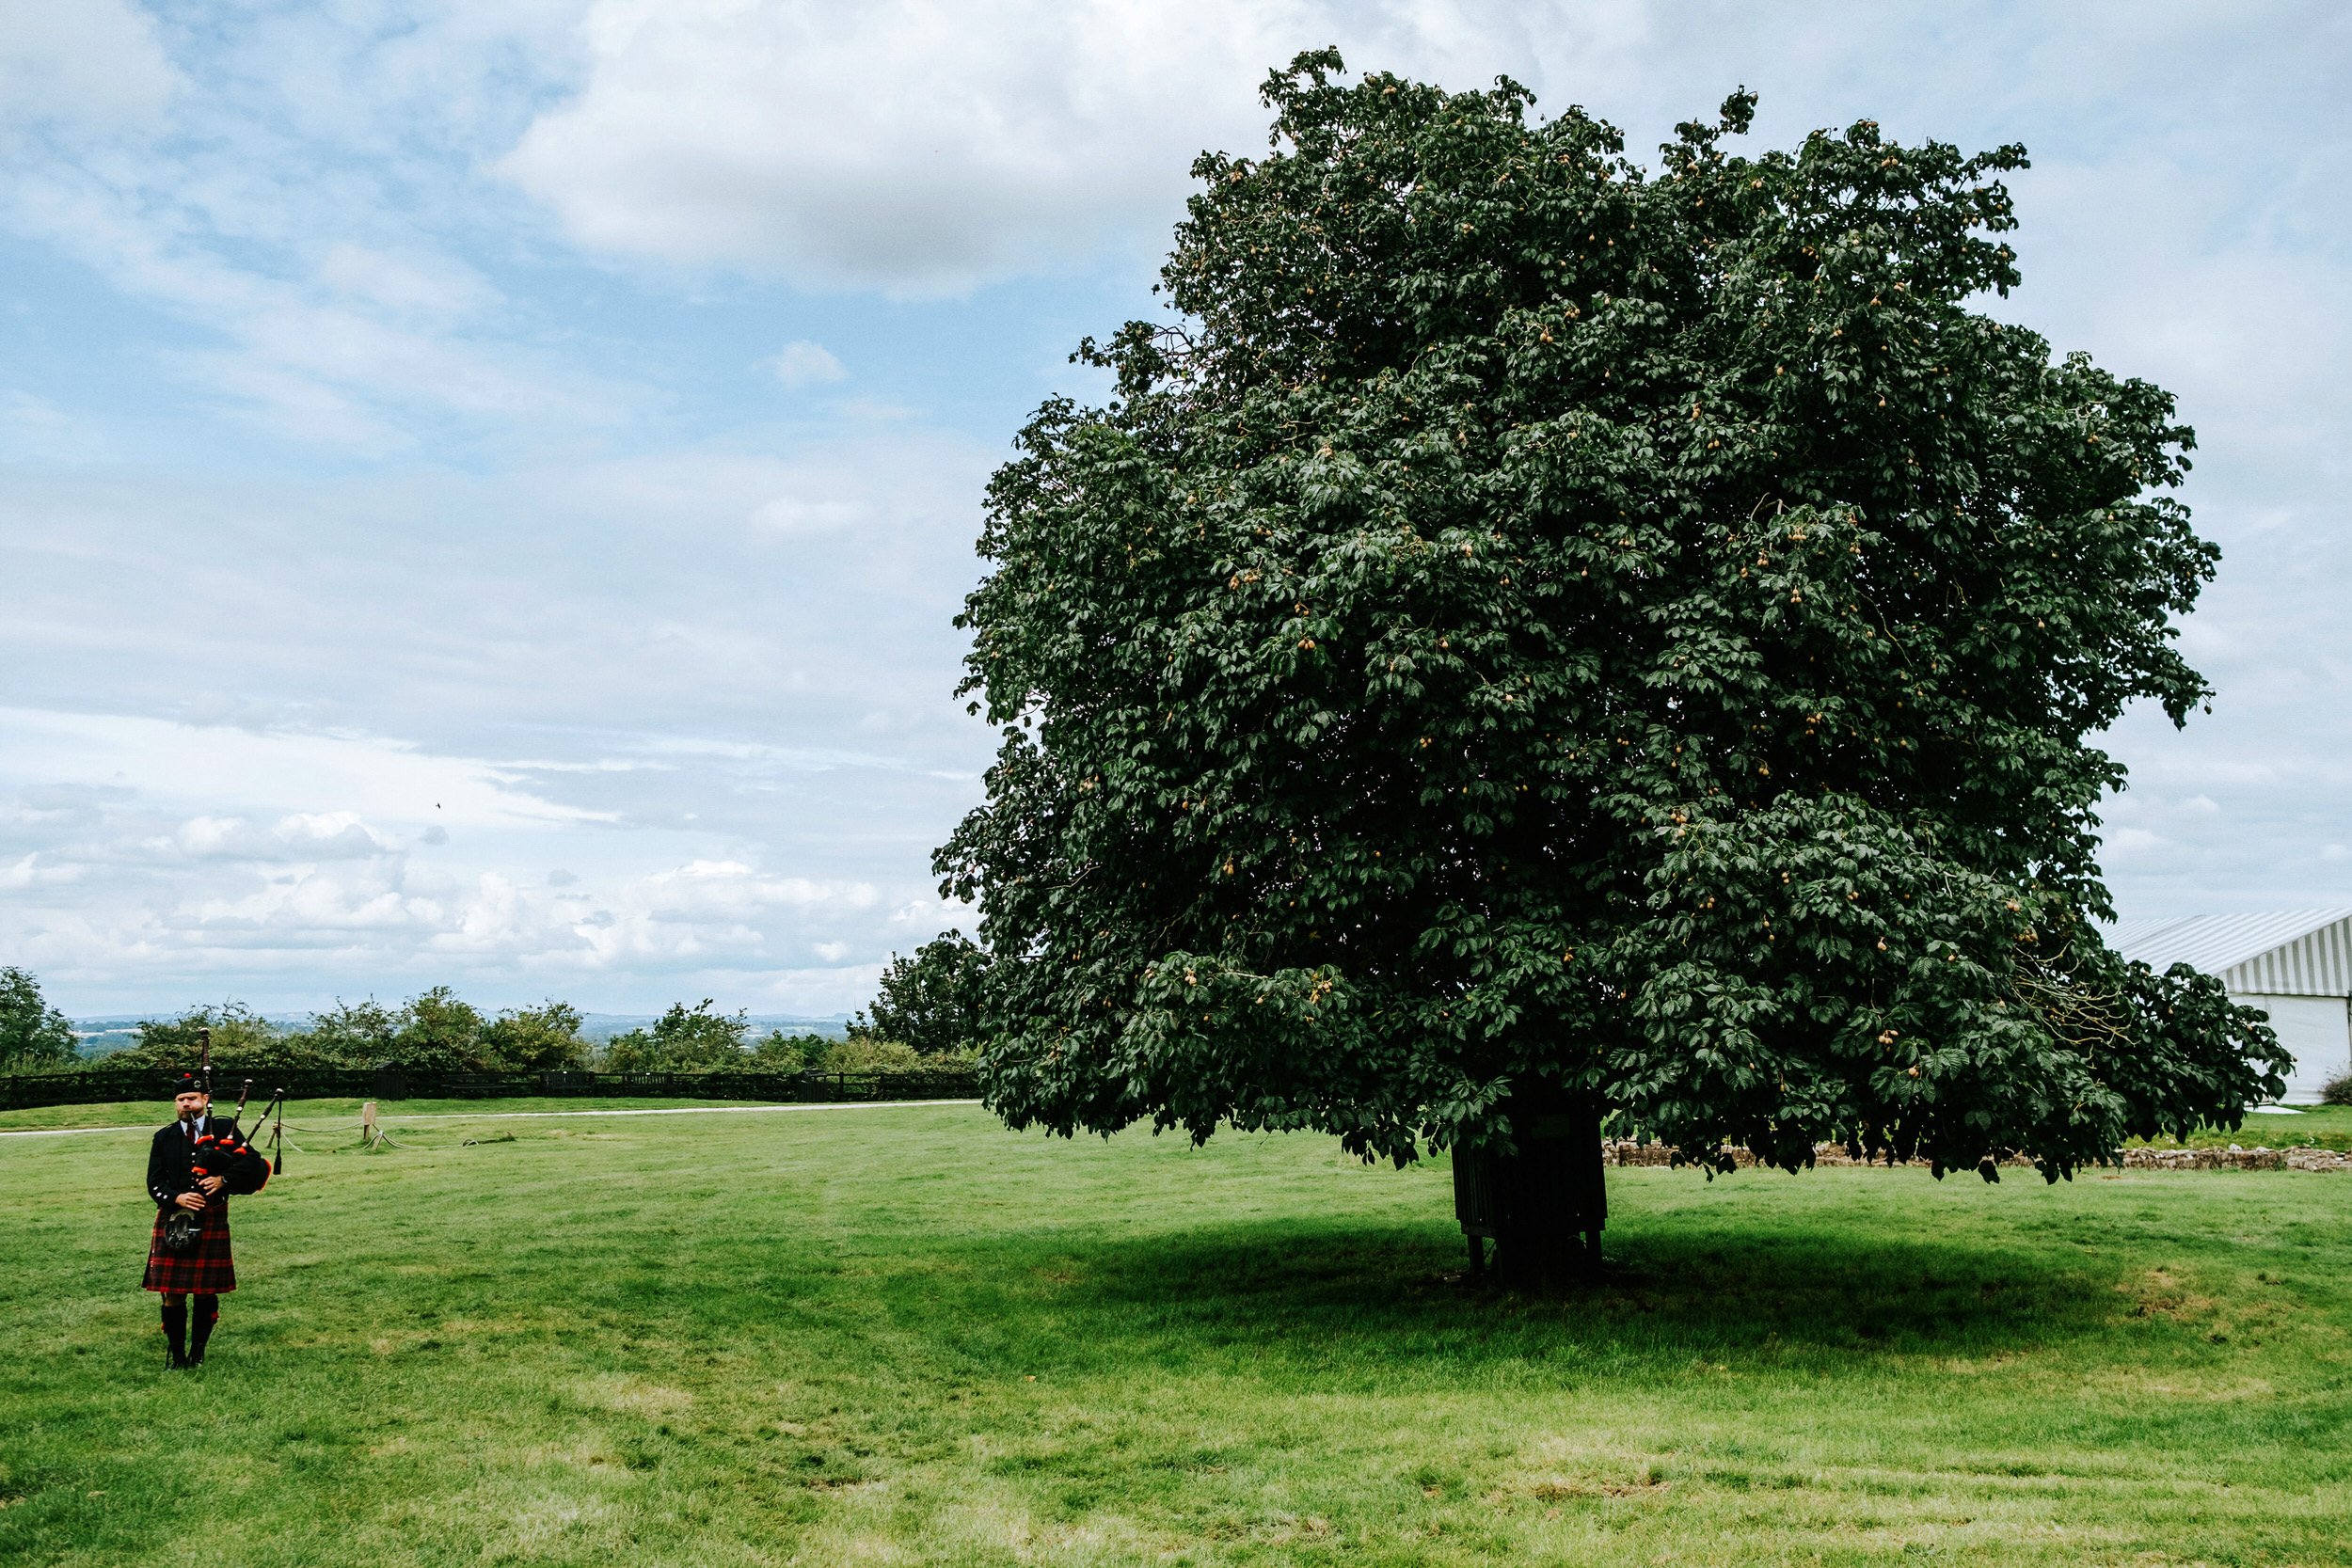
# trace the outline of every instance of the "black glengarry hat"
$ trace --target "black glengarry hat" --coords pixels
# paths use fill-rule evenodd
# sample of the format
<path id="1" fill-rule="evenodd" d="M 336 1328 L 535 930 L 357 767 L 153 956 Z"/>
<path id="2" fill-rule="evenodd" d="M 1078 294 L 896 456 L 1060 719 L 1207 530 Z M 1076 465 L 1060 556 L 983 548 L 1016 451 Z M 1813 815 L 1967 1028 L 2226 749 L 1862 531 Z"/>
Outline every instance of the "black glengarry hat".
<path id="1" fill-rule="evenodd" d="M 174 1096 L 185 1094 L 205 1092 L 203 1084 L 196 1075 L 190 1072 L 183 1071 L 178 1075 L 172 1090 Z"/>

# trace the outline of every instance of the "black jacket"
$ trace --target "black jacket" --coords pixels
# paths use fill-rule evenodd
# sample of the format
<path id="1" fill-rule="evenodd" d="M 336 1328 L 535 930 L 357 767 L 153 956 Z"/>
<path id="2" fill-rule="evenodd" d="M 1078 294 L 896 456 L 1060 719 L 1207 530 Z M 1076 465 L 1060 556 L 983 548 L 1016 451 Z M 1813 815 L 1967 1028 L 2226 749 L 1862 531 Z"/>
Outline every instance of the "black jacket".
<path id="1" fill-rule="evenodd" d="M 170 1205 L 179 1195 L 195 1189 L 195 1140 L 184 1125 L 176 1119 L 158 1130 L 152 1138 L 146 1182 L 150 1196 L 160 1206 Z M 226 1193 L 244 1194 L 258 1191 L 268 1174 L 267 1162 L 256 1152 L 229 1163 L 229 1169 L 222 1169 L 216 1158 L 210 1169 L 227 1178 Z M 227 1121 L 216 1115 L 207 1121 L 206 1132 L 216 1132 Z"/>

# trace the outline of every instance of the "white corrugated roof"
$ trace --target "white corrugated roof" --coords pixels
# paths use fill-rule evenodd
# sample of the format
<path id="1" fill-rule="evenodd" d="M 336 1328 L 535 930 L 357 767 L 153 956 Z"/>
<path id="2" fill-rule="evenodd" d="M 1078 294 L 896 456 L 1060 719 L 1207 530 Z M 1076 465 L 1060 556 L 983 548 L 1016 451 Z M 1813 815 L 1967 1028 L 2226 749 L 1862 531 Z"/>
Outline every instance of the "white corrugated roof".
<path id="1" fill-rule="evenodd" d="M 2232 991 L 2240 993 L 2352 996 L 2352 909 L 2217 915 L 2123 924 L 2109 940 L 2120 956 L 2143 961 L 2159 970 L 2182 961 L 2220 978 Z"/>

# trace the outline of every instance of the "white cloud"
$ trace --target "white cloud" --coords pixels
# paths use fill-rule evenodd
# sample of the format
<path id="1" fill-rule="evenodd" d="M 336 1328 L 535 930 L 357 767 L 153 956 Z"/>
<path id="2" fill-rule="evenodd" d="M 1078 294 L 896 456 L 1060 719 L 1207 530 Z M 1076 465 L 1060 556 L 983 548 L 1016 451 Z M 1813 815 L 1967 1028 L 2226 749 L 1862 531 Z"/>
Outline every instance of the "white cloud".
<path id="1" fill-rule="evenodd" d="M 0 171 L 0 223 L 84 262 L 130 297 L 178 315 L 202 336 L 152 356 L 172 376 L 283 436 L 373 455 L 408 449 L 454 420 L 499 429 L 534 419 L 608 424 L 622 415 L 628 393 L 499 333 L 499 296 L 478 270 L 455 259 L 403 194 L 451 184 L 455 103 L 429 100 L 477 86 L 485 62 L 545 22 L 522 7 L 488 7 L 485 15 L 504 14 L 506 36 L 410 17 L 404 47 L 381 48 L 377 28 L 358 15 L 308 21 L 254 14 L 174 35 L 202 86 L 172 90 L 182 80 L 141 15 L 114 0 L 0 9 L 0 110 L 41 122 Z M 401 73 L 395 62 L 429 38 L 448 53 L 437 74 Z"/>
<path id="2" fill-rule="evenodd" d="M 806 341 L 797 341 L 788 344 L 768 363 L 778 380 L 787 387 L 796 388 L 809 386 L 839 382 L 847 378 L 848 372 L 837 357 L 820 344 Z"/>
<path id="3" fill-rule="evenodd" d="M 2161 834 L 2148 829 L 2134 827 L 2118 827 L 2109 830 L 2105 835 L 2103 847 L 2105 863 L 2109 866 L 2147 861 L 2157 854 L 2177 851 L 2178 846 Z"/>
<path id="4" fill-rule="evenodd" d="M 420 825 L 498 827 L 580 822 L 611 816 L 532 795 L 518 775 L 479 759 L 433 754 L 398 741 L 362 735 L 314 733 L 256 733 L 237 728 L 177 723 L 158 719 L 0 707 L 0 783 L 87 783 L 120 786 L 150 801 L 204 801 L 217 813 L 199 819 L 215 823 L 293 800 L 318 802 L 317 810 L 281 816 L 273 833 L 278 843 L 319 842 L 355 831 L 367 833 L 363 819 Z"/>
<path id="5" fill-rule="evenodd" d="M 309 868 L 269 878 L 238 895 L 205 898 L 172 910 L 159 923 L 185 946 L 202 950 L 230 948 L 245 954 L 270 950 L 304 953 L 323 945 L 345 946 L 414 931 L 427 934 L 449 924 L 448 911 L 437 901 L 405 893 L 397 877 L 368 873 L 351 876 Z"/>
<path id="6" fill-rule="evenodd" d="M 85 126 L 103 127 L 151 120 L 180 84 L 146 17 L 123 0 L 21 0 L 0 7 L 0 120 L 62 119 Z"/>
<path id="7" fill-rule="evenodd" d="M 1443 64 L 1465 31 L 1466 6 L 1294 0 L 1201 0 L 1181 7 L 1103 0 L 1041 5 L 1013 0 L 884 0 L 859 6 L 727 0 L 597 0 L 582 20 L 586 76 L 578 93 L 537 118 L 501 167 L 589 247 L 669 262 L 740 266 L 818 287 L 876 286 L 905 294 L 955 293 L 995 277 L 1095 251 L 1144 221 L 1166 222 L 1178 212 L 1191 159 L 1206 145 L 1262 145 L 1264 126 L 1253 94 L 1270 65 L 1343 36 Z"/>
<path id="8" fill-rule="evenodd" d="M 511 344 L 469 340 L 440 318 L 462 308 L 462 275 L 381 261 L 367 275 L 349 250 L 313 284 L 234 263 L 180 237 L 183 230 L 211 226 L 225 214 L 156 212 L 174 201 L 156 189 L 103 186 L 84 171 L 53 168 L 27 172 L 0 196 L 17 228 L 52 241 L 97 269 L 128 294 L 166 308 L 229 340 L 229 347 L 170 350 L 157 359 L 184 382 L 215 391 L 286 435 L 365 452 L 384 452 L 413 445 L 417 421 L 453 416 L 496 423 L 535 419 L 604 425 L 621 417 L 622 393 L 596 378 L 557 372 Z M 167 186 L 188 172 L 161 163 L 141 170 L 156 186 Z"/>
<path id="9" fill-rule="evenodd" d="M 79 879 L 83 868 L 72 865 L 46 865 L 41 863 L 42 858 L 38 852 L 25 854 L 14 863 L 0 870 L 0 888 L 24 889 L 44 884 L 71 882 Z"/>
<path id="10" fill-rule="evenodd" d="M 402 258 L 353 244 L 338 243 L 327 247 L 316 269 L 319 281 L 337 293 L 403 313 L 437 318 L 453 318 L 469 314 L 496 300 L 496 293 L 479 274 L 446 258 L 431 256 Z"/>
<path id="11" fill-rule="evenodd" d="M 110 454 L 104 438 L 86 422 L 64 412 L 46 400 L 22 391 L 0 391 L 0 460 L 74 465 L 92 463 Z"/>
<path id="12" fill-rule="evenodd" d="M 828 884 L 803 878 L 767 876 L 739 862 L 701 860 L 644 879 L 638 886 L 644 899 L 640 911 L 645 919 L 689 924 L 739 918 L 758 911 L 780 908 L 803 908 L 837 902 L 855 909 L 870 908 L 877 900 L 874 889 L 864 884 Z"/>
<path id="13" fill-rule="evenodd" d="M 288 986 L 303 1006 L 331 990 L 453 982 L 502 1003 L 588 987 L 594 1003 L 647 1006 L 702 993 L 765 991 L 788 972 L 802 1004 L 840 1011 L 864 999 L 867 966 L 843 960 L 879 951 L 887 898 L 859 879 L 778 874 L 749 861 L 707 855 L 648 864 L 680 835 L 638 833 L 634 843 L 585 823 L 539 819 L 476 826 L 451 835 L 430 831 L 405 847 L 352 811 L 202 816 L 158 822 L 156 780 L 138 785 L 0 798 L 14 836 L 41 832 L 48 846 L 0 864 L 0 948 L 71 991 L 86 976 L 110 975 L 114 1006 L 168 1006 L 225 989 L 264 998 Z M 527 882 L 501 869 L 560 842 L 594 868 Z M 321 784 L 320 777 L 278 776 L 268 784 L 289 797 Z M 141 977 L 126 987 L 122 965 Z"/>
<path id="14" fill-rule="evenodd" d="M 326 813 L 290 813 L 266 829 L 246 818 L 202 816 L 189 818 L 165 843 L 192 857 L 253 861 L 314 861 L 374 857 L 393 851 L 392 842 L 366 825 L 355 812 L 342 811 Z"/>
<path id="15" fill-rule="evenodd" d="M 893 926 L 919 929 L 926 941 L 940 932 L 952 928 L 974 932 L 977 930 L 977 911 L 971 906 L 930 896 L 912 901 L 894 911 L 890 918 Z"/>

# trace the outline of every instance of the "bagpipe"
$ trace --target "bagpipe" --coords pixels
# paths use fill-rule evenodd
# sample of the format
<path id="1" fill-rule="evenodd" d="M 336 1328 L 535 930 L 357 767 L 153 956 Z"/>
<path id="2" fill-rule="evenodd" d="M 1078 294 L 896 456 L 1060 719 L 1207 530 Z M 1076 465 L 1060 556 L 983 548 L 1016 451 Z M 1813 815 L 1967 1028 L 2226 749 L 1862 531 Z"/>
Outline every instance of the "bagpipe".
<path id="1" fill-rule="evenodd" d="M 264 1156 L 241 1127 L 253 1085 L 245 1079 L 235 1111 L 227 1119 L 212 1118 L 207 1132 L 196 1138 L 190 1175 L 197 1183 L 216 1176 L 223 1179 L 225 1195 L 241 1196 L 261 1192 L 272 1176 L 283 1172 L 283 1108 L 286 1091 L 280 1086 L 260 1114 L 262 1121 L 273 1122 L 271 1134 L 272 1155 Z M 202 1233 L 202 1212 L 175 1207 L 166 1221 L 163 1248 L 170 1254 L 194 1250 Z M 208 1101 L 212 1091 L 209 1027 L 199 1027 L 199 1069 Z"/>

